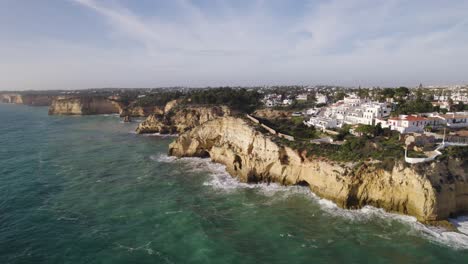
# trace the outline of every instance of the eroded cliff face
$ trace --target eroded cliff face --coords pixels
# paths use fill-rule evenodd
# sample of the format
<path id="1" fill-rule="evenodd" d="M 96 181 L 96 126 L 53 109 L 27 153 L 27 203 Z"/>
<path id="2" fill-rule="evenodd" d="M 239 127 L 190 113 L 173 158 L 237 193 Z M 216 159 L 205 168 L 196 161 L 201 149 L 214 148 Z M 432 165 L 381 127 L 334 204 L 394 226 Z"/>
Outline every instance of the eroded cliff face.
<path id="1" fill-rule="evenodd" d="M 21 94 L 11 93 L 7 93 L 3 94 L 0 94 L 0 98 L 1 102 L 6 103 L 19 104 L 23 104 L 23 98 Z"/>
<path id="2" fill-rule="evenodd" d="M 170 110 L 162 114 L 153 114 L 151 115 L 137 127 L 136 132 L 140 134 L 147 133 L 155 133 L 168 134 L 181 133 L 191 129 L 208 121 L 216 118 L 230 115 L 231 113 L 230 109 L 225 106 L 191 106 L 174 109 L 174 106 L 166 107 L 166 111 L 168 109 Z"/>
<path id="3" fill-rule="evenodd" d="M 253 128 L 246 120 L 232 117 L 224 117 L 209 121 L 179 136 L 169 147 L 169 154 L 178 157 L 209 157 L 214 161 L 225 165 L 228 172 L 233 176 L 244 182 L 275 182 L 287 185 L 301 184 L 308 185 L 313 192 L 322 197 L 333 201 L 340 206 L 346 208 L 357 208 L 367 205 L 383 208 L 389 211 L 412 215 L 424 222 L 434 222 L 468 211 L 468 177 L 463 166 L 463 161 L 435 162 L 418 166 L 406 166 L 402 164 L 394 166 L 393 171 L 386 171 L 377 167 L 373 163 L 363 164 L 342 164 L 323 159 L 310 160 L 290 148 L 277 145 L 267 136 Z"/>
<path id="4" fill-rule="evenodd" d="M 293 112 L 294 111 L 283 110 L 279 110 L 268 108 L 263 108 L 265 109 L 260 109 L 255 111 L 253 114 L 255 116 L 260 118 L 271 119 L 275 119 L 290 118 Z"/>
<path id="5" fill-rule="evenodd" d="M 160 115 L 164 113 L 164 108 L 155 106 L 153 107 L 130 106 L 123 106 L 119 104 L 120 109 L 119 113 L 121 117 L 127 117 L 125 116 L 134 117 L 146 117 L 152 114 L 156 114 Z"/>
<path id="6" fill-rule="evenodd" d="M 44 95 L 32 94 L 7 93 L 6 93 L 4 94 L 0 94 L 0 101 L 6 103 L 21 104 L 33 106 L 49 106 L 53 99 L 53 96 Z"/>
<path id="7" fill-rule="evenodd" d="M 102 97 L 58 97 L 51 101 L 51 105 L 49 107 L 49 115 L 82 115 L 105 114 L 112 114 L 120 112 L 120 108 L 118 104 L 106 98 Z"/>

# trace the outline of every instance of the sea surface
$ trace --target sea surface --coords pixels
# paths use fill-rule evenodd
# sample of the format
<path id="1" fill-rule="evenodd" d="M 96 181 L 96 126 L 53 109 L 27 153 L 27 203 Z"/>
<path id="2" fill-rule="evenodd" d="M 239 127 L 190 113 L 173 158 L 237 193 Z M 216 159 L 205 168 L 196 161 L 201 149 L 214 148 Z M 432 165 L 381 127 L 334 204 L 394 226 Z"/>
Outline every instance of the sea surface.
<path id="1" fill-rule="evenodd" d="M 451 263 L 468 263 L 468 234 L 468 217 L 451 220 L 459 227 L 460 232 L 447 232 L 420 224 L 412 217 L 390 214 L 376 208 L 368 207 L 356 211 L 339 209 L 333 203 L 318 198 L 305 187 L 283 187 L 276 185 L 251 185 L 240 183 L 226 174 L 223 167 L 202 159 L 174 159 L 166 155 L 168 145 L 174 137 L 142 136 L 133 133 L 136 123 L 122 123 L 117 116 L 47 116 L 47 109 L 15 105 L 0 104 L 0 263 L 240 263 Z"/>

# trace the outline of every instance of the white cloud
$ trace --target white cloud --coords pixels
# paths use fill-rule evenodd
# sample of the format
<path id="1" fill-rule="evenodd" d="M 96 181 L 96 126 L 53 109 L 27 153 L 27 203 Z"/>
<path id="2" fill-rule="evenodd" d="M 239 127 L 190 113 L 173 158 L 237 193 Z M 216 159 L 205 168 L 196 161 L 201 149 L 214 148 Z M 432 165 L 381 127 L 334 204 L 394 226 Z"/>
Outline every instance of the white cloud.
<path id="1" fill-rule="evenodd" d="M 177 0 L 173 2 L 178 11 L 171 19 L 156 16 L 140 15 L 114 1 L 112 3 L 94 0 L 72 0 L 77 8 L 85 8 L 98 14 L 109 26 L 108 34 L 115 42 L 131 40 L 136 47 L 129 50 L 113 47 L 104 48 L 95 46 L 91 42 L 84 46 L 71 45 L 65 41 L 46 44 L 40 41 L 32 50 L 49 47 L 55 47 L 67 56 L 60 56 L 55 52 L 41 54 L 16 64 L 19 68 L 8 69 L 11 73 L 9 84 L 17 82 L 14 72 L 24 69 L 32 69 L 40 62 L 48 66 L 41 69 L 46 77 L 59 65 L 75 65 L 67 71 L 67 67 L 60 68 L 62 85 L 71 79 L 76 79 L 76 87 L 101 86 L 215 85 L 238 84 L 305 83 L 332 83 L 352 85 L 390 85 L 428 83 L 468 82 L 465 70 L 468 65 L 468 24 L 465 12 L 468 8 L 468 2 L 448 2 L 426 1 L 418 3 L 399 0 L 334 0 L 321 2 L 311 1 L 300 14 L 288 18 L 280 17 L 268 8 L 271 2 L 258 0 L 241 9 L 231 7 L 228 1 L 216 1 L 216 9 L 207 10 L 195 5 L 189 0 Z M 31 80 L 40 80 L 41 76 L 31 72 Z M 59 79 L 48 78 L 47 83 L 57 84 Z"/>

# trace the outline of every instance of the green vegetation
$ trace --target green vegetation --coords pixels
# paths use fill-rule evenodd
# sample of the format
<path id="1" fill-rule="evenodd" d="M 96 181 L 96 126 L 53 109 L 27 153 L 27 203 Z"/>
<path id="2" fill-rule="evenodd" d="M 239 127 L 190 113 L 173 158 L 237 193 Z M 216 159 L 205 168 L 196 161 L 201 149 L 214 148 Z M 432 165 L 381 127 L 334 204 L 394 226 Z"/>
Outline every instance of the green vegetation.
<path id="1" fill-rule="evenodd" d="M 244 88 L 240 89 L 224 88 L 217 88 L 213 89 L 196 90 L 188 94 L 187 97 L 186 103 L 197 104 L 225 105 L 226 105 L 235 110 L 248 113 L 251 112 L 256 108 L 260 106 L 260 95 L 257 91 L 253 90 L 250 91 Z"/>
<path id="2" fill-rule="evenodd" d="M 384 133 L 384 129 L 382 128 L 380 123 L 375 126 L 371 125 L 367 125 L 361 124 L 355 129 L 356 132 L 361 133 L 365 136 L 368 137 L 374 137 L 385 134 Z"/>
<path id="3" fill-rule="evenodd" d="M 412 114 L 423 113 L 432 112 L 436 110 L 432 105 L 431 102 L 424 99 L 420 97 L 419 97 L 414 100 L 411 100 L 403 101 L 397 105 L 395 109 L 392 113 L 392 115 L 396 116 L 402 114 Z"/>
<path id="4" fill-rule="evenodd" d="M 123 103 L 123 104 L 128 106 L 129 105 L 134 101 L 137 100 L 139 93 L 137 92 L 133 92 L 129 91 L 124 93 L 119 96 L 120 98 L 117 100 L 116 101 Z"/>
<path id="5" fill-rule="evenodd" d="M 397 160 L 401 160 L 404 156 L 404 149 L 403 143 L 399 141 L 399 135 L 393 131 L 388 131 L 390 135 L 388 136 L 377 136 L 373 138 L 361 137 L 355 137 L 348 134 L 345 137 L 345 141 L 342 145 L 334 144 L 314 144 L 307 141 L 296 141 L 292 142 L 281 139 L 275 139 L 275 142 L 288 146 L 301 152 L 306 151 L 308 156 L 313 157 L 322 157 L 330 160 L 344 162 L 358 162 L 370 159 L 382 161 L 382 163 L 387 168 L 392 167 Z"/>
<path id="6" fill-rule="evenodd" d="M 427 158 L 427 155 L 422 152 L 420 152 L 412 150 L 408 150 L 407 156 L 410 158 Z"/>
<path id="7" fill-rule="evenodd" d="M 468 158 L 467 160 L 468 154 L 468 147 L 458 146 L 451 146 L 444 149 L 443 149 L 441 157 L 443 159 L 447 158 L 456 159 L 465 159 L 465 162 L 468 163 Z"/>
<path id="8" fill-rule="evenodd" d="M 317 138 L 318 131 L 317 131 L 312 127 L 308 127 L 303 123 L 304 119 L 303 117 L 293 117 L 290 119 L 277 119 L 273 120 L 259 119 L 262 123 L 272 128 L 276 131 L 280 133 L 292 136 L 299 141 L 308 141 Z"/>
<path id="9" fill-rule="evenodd" d="M 196 89 L 186 92 L 165 90 L 150 94 L 140 98 L 136 98 L 137 95 L 130 95 L 121 99 L 121 100 L 128 101 L 133 100 L 131 99 L 136 97 L 135 106 L 147 107 L 154 106 L 163 106 L 171 100 L 180 99 L 182 104 L 209 105 L 225 105 L 230 107 L 234 110 L 242 112 L 251 112 L 260 105 L 260 94 L 255 90 L 248 90 L 243 88 L 237 89 L 226 87 L 221 88 L 201 89 Z"/>
<path id="10" fill-rule="evenodd" d="M 453 103 L 453 99 L 452 102 L 452 104 L 450 104 L 450 110 L 453 111 L 457 112 L 466 111 L 468 110 L 468 105 L 465 105 L 464 102 L 460 101 L 456 104 Z"/>
<path id="11" fill-rule="evenodd" d="M 338 100 L 343 100 L 346 95 L 346 92 L 342 91 L 337 91 L 339 92 L 336 92 L 333 96 L 332 100 L 335 102 L 340 101 Z"/>
<path id="12" fill-rule="evenodd" d="M 163 106 L 169 101 L 181 98 L 183 95 L 183 93 L 179 91 L 166 91 L 157 93 L 151 94 L 149 94 L 144 97 L 138 98 L 135 103 L 135 106 L 147 107 L 156 106 Z"/>
<path id="13" fill-rule="evenodd" d="M 405 99 L 409 96 L 411 92 L 410 92 L 409 88 L 405 87 L 401 87 L 397 88 L 385 88 L 378 91 L 376 95 L 376 99 L 382 102 L 386 100 L 388 98 L 394 99 L 395 101 L 399 103 L 403 103 Z"/>

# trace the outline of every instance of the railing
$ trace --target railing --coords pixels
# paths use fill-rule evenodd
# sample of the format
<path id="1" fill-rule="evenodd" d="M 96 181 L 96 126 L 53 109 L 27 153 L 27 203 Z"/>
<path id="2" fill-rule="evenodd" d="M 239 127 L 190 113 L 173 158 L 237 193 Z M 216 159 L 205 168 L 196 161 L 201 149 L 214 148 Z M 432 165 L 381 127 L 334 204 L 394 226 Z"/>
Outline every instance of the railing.
<path id="1" fill-rule="evenodd" d="M 407 163 L 414 164 L 427 162 L 432 161 L 438 156 L 442 154 L 439 150 L 440 147 L 435 150 L 433 155 L 429 157 L 425 158 L 413 158 L 407 157 L 407 149 L 405 149 L 405 160 Z"/>
<path id="2" fill-rule="evenodd" d="M 445 143 L 442 143 L 433 151 L 433 155 L 429 156 L 431 157 L 423 158 L 411 158 L 407 157 L 407 150 L 405 147 L 405 160 L 406 162 L 411 164 L 422 163 L 432 161 L 438 156 L 443 154 L 442 153 L 440 150 L 444 149 L 445 147 L 452 146 L 468 146 L 468 144 L 464 143 L 444 142 Z"/>

